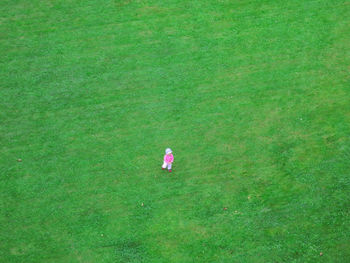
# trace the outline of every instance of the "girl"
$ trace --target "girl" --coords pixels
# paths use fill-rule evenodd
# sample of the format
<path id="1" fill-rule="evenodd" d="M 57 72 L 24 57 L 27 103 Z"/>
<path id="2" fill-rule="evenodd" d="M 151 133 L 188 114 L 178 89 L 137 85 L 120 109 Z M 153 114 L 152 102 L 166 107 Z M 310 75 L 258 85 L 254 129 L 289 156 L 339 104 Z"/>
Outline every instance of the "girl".
<path id="1" fill-rule="evenodd" d="M 173 153 L 172 155 L 172 150 L 169 148 L 168 147 L 165 151 L 166 154 L 164 156 L 164 162 L 162 166 L 162 169 L 168 168 L 168 171 L 171 172 L 172 164 L 174 160 Z"/>

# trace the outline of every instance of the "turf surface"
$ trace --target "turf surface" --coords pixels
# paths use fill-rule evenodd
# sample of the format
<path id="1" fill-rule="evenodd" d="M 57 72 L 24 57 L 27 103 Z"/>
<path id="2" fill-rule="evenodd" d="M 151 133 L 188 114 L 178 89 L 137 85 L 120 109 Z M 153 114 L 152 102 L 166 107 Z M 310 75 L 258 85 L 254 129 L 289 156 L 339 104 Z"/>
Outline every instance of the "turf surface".
<path id="1" fill-rule="evenodd" d="M 0 5 L 1 68 L 0 83 L 0 262 L 348 262 L 350 256 L 350 87 L 349 83 L 350 47 L 350 6 L 347 0 L 268 0 L 143 1 L 51 0 L 47 1 L 3 0 Z M 174 173 L 170 174 L 160 169 L 165 147 L 172 147 L 175 156 Z"/>

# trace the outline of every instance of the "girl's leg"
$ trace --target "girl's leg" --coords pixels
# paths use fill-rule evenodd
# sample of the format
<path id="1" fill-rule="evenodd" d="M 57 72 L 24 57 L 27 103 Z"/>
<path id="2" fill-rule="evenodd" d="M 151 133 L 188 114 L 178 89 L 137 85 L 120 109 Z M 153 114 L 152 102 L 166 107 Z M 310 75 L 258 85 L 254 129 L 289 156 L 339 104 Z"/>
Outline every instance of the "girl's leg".
<path id="1" fill-rule="evenodd" d="M 167 167 L 167 163 L 165 161 L 162 166 L 162 169 L 165 169 Z"/>
<path id="2" fill-rule="evenodd" d="M 171 162 L 170 164 L 169 162 L 168 167 L 169 172 L 171 172 L 172 164 Z"/>

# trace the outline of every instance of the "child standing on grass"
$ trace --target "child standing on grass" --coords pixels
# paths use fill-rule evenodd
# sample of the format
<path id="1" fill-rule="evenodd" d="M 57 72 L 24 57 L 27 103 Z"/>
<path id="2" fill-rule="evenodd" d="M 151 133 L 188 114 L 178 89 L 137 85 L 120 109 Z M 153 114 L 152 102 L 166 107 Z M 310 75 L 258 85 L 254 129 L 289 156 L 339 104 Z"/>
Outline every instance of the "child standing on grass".
<path id="1" fill-rule="evenodd" d="M 168 147 L 165 151 L 166 154 L 164 156 L 164 162 L 162 166 L 162 169 L 168 168 L 168 171 L 171 172 L 172 164 L 174 160 L 174 155 L 173 157 L 172 150 L 169 148 Z"/>

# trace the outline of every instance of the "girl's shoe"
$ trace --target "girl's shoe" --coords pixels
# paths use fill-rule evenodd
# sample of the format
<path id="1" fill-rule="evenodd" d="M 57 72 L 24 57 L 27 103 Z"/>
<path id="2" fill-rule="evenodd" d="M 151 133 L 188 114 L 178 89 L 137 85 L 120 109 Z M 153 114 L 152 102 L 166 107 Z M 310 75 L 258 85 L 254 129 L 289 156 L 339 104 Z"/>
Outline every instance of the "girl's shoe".
<path id="1" fill-rule="evenodd" d="M 165 170 L 165 168 L 162 168 L 162 170 Z"/>
<path id="2" fill-rule="evenodd" d="M 172 170 L 170 169 L 167 171 L 172 172 Z"/>

